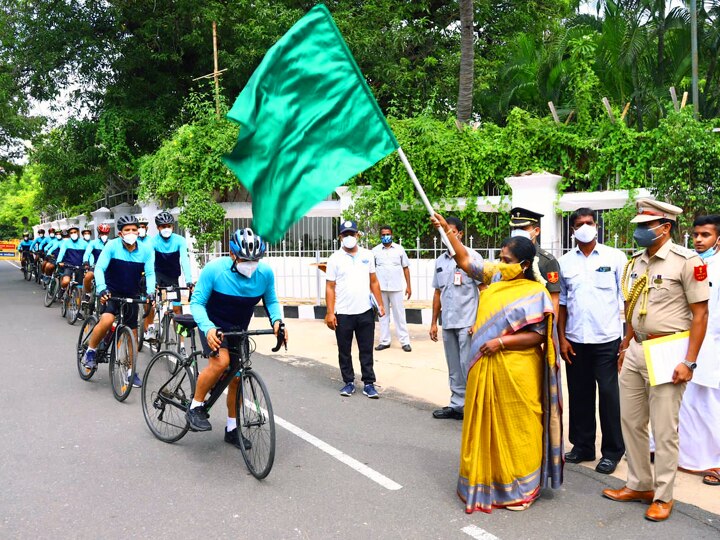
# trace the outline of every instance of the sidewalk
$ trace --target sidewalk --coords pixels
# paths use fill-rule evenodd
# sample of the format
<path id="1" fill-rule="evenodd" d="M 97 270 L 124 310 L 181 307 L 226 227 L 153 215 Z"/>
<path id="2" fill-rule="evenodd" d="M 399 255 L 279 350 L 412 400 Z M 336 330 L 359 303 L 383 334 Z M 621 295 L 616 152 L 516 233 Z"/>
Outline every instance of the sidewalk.
<path id="1" fill-rule="evenodd" d="M 408 326 L 413 350 L 409 353 L 403 352 L 395 338 L 394 329 L 392 347 L 381 352 L 374 351 L 375 367 L 378 391 L 382 393 L 391 389 L 428 403 L 440 406 L 446 406 L 449 398 L 448 377 L 442 342 L 433 343 L 428 336 L 429 328 L 423 325 L 412 324 Z M 287 321 L 290 339 L 288 351 L 274 355 L 281 360 L 284 355 L 296 358 L 307 358 L 337 368 L 337 348 L 334 333 L 327 328 L 322 320 L 302 320 L 294 319 Z M 720 515 L 720 486 L 708 486 L 703 484 L 700 476 L 678 472 L 675 487 L 675 499 Z M 623 458 L 613 476 L 626 480 L 626 462 Z M 567 398 L 565 401 L 564 421 L 566 438 L 565 443 L 566 452 L 571 446 L 567 440 L 568 426 Z M 266 326 L 266 321 L 255 316 L 252 327 Z M 357 350 L 354 344 L 353 357 L 357 373 L 359 369 Z M 568 395 L 563 372 L 564 396 Z M 583 464 L 594 469 L 596 462 Z M 337 381 L 339 390 L 341 383 L 338 368 Z M 597 456 L 600 456 L 598 436 Z M 376 345 L 378 332 L 376 323 Z"/>

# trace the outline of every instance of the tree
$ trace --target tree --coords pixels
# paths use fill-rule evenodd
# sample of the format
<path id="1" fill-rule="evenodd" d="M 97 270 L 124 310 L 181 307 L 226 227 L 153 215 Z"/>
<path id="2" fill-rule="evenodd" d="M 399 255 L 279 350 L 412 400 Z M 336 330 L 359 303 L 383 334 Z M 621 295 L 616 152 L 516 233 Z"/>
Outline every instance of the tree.
<path id="1" fill-rule="evenodd" d="M 464 124 L 470 122 L 472 111 L 474 67 L 474 43 L 475 39 L 474 30 L 474 17 L 473 0 L 458 0 L 460 9 L 461 43 L 461 53 L 457 107 L 457 119 L 460 124 Z"/>

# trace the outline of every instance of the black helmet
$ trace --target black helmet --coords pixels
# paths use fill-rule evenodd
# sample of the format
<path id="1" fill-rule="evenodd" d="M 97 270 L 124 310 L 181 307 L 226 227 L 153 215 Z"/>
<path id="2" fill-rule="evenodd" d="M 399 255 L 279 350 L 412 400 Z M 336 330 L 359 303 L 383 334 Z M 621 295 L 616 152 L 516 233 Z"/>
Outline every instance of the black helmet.
<path id="1" fill-rule="evenodd" d="M 163 211 L 157 214 L 155 218 L 155 222 L 157 226 L 166 225 L 172 225 L 175 223 L 175 219 L 168 211 Z"/>
<path id="2" fill-rule="evenodd" d="M 125 215 L 116 220 L 116 224 L 117 230 L 120 231 L 126 226 L 131 225 L 138 225 L 138 221 L 136 217 L 132 215 Z"/>
<path id="3" fill-rule="evenodd" d="M 43 228 L 37 230 L 38 234 L 44 234 L 46 232 L 45 229 L 41 229 Z"/>

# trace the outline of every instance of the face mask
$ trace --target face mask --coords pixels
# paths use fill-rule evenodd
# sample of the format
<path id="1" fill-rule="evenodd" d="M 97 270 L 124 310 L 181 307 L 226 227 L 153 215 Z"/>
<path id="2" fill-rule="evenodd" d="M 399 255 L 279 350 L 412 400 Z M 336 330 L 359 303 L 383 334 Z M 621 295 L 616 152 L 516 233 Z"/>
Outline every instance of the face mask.
<path id="1" fill-rule="evenodd" d="M 139 228 L 138 233 L 139 237 L 142 238 L 146 237 L 147 231 L 145 228 Z"/>
<path id="2" fill-rule="evenodd" d="M 25 236 L 27 237 L 23 237 L 24 242 L 25 241 L 28 241 L 29 239 L 29 237 Z"/>
<path id="3" fill-rule="evenodd" d="M 716 243 L 710 248 L 704 252 L 697 254 L 703 259 L 707 259 L 713 256 L 717 253 L 717 242 L 718 244 L 717 240 Z"/>
<path id="4" fill-rule="evenodd" d="M 258 261 L 240 261 L 236 263 L 235 267 L 238 273 L 248 278 L 250 278 L 256 270 L 258 265 Z"/>
<path id="5" fill-rule="evenodd" d="M 382 235 L 381 238 L 381 243 L 384 244 L 391 244 L 393 240 L 393 239 L 392 235 Z"/>
<path id="6" fill-rule="evenodd" d="M 136 243 L 138 236 L 136 233 L 126 233 L 122 235 L 122 237 L 123 241 L 129 245 L 133 245 Z"/>
<path id="7" fill-rule="evenodd" d="M 80 236 L 76 233 L 72 233 L 71 235 L 70 233 L 70 237 L 72 241 L 77 241 L 79 237 Z"/>
<path id="8" fill-rule="evenodd" d="M 163 238 L 167 239 L 168 238 L 172 235 L 172 229 L 168 228 L 160 230 L 160 234 Z"/>
<path id="9" fill-rule="evenodd" d="M 521 275 L 524 271 L 521 263 L 505 263 L 499 262 L 496 267 L 496 271 L 500 273 L 502 281 L 509 281 L 514 279 Z"/>
<path id="10" fill-rule="evenodd" d="M 597 236 L 597 227 L 588 224 L 584 224 L 580 227 L 574 231 L 574 236 L 577 241 L 581 243 L 589 243 L 593 241 Z"/>
<path id="11" fill-rule="evenodd" d="M 108 239 L 108 236 L 106 235 L 102 235 L 101 234 L 100 239 L 103 243 L 106 243 Z"/>
<path id="12" fill-rule="evenodd" d="M 347 249 L 351 250 L 355 248 L 357 244 L 357 238 L 353 236 L 346 236 L 342 238 L 342 246 Z"/>
<path id="13" fill-rule="evenodd" d="M 657 226 L 652 228 L 637 226 L 634 232 L 633 238 L 637 244 L 641 247 L 649 247 L 662 235 L 655 235 L 654 230 L 662 226 L 661 224 Z"/>
<path id="14" fill-rule="evenodd" d="M 84 234 L 83 237 L 84 240 L 89 241 L 91 239 L 91 235 L 89 234 Z"/>
<path id="15" fill-rule="evenodd" d="M 522 229 L 513 229 L 511 232 L 511 237 L 523 237 L 528 239 L 532 241 L 532 236 L 529 232 Z"/>
<path id="16" fill-rule="evenodd" d="M 40 238 L 44 238 L 44 233 L 40 233 L 38 237 Z"/>
<path id="17" fill-rule="evenodd" d="M 61 240 L 62 238 L 62 236 L 60 235 L 56 235 L 56 237 L 54 237 L 58 240 Z"/>

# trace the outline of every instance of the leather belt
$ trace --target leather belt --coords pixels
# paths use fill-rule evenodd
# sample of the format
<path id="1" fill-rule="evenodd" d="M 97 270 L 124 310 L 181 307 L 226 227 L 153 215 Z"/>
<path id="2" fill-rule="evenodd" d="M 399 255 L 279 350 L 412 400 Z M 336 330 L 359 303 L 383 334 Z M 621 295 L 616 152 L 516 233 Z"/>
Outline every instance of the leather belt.
<path id="1" fill-rule="evenodd" d="M 642 343 L 643 341 L 650 340 L 666 336 L 673 335 L 674 333 L 647 334 L 639 332 L 634 332 L 634 338 L 637 343 Z"/>

